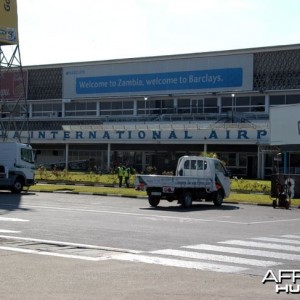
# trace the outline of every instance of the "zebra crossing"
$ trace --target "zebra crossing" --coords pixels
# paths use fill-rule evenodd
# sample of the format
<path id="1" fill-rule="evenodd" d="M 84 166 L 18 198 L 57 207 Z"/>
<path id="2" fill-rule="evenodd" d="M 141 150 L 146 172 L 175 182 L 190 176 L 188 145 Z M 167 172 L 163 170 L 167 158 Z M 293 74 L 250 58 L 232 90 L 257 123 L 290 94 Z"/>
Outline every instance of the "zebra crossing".
<path id="1" fill-rule="evenodd" d="M 300 234 L 294 235 L 283 235 L 264 237 L 255 237 L 247 239 L 235 240 L 226 240 L 208 244 L 206 243 L 179 246 L 173 249 L 162 249 L 150 251 L 139 251 L 124 249 L 69 243 L 4 235 L 0 235 L 0 250 L 54 256 L 67 258 L 88 260 L 96 262 L 107 260 L 115 260 L 142 263 L 158 265 L 224 273 L 238 273 L 264 276 L 267 270 L 278 270 L 282 269 L 291 270 L 300 270 Z"/>
<path id="2" fill-rule="evenodd" d="M 279 235 L 281 236 L 263 237 L 256 237 L 244 240 L 230 240 L 222 241 L 212 244 L 199 244 L 182 246 L 177 249 L 164 249 L 134 254 L 130 253 L 126 253 L 111 257 L 114 259 L 143 263 L 185 268 L 226 273 L 249 273 L 259 275 L 265 274 L 266 269 L 287 268 L 300 269 L 300 235 Z"/>

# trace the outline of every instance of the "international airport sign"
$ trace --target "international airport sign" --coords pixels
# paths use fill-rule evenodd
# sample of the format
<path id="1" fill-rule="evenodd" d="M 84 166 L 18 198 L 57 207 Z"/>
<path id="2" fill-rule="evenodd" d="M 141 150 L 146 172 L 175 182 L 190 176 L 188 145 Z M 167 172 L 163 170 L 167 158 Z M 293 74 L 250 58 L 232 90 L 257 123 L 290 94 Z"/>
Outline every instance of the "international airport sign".
<path id="1" fill-rule="evenodd" d="M 127 128 L 119 129 L 85 130 L 69 130 L 31 131 L 30 134 L 31 143 L 47 143 L 51 142 L 60 143 L 94 143 L 105 144 L 114 143 L 131 144 L 135 143 L 142 144 L 152 144 L 156 143 L 161 144 L 224 144 L 253 144 L 258 143 L 267 144 L 269 140 L 269 129 L 241 129 L 243 128 L 223 129 L 219 128 L 213 129 L 152 129 L 142 128 L 133 129 Z M 16 132 L 8 132 L 7 140 L 13 140 L 17 138 Z"/>
<path id="2" fill-rule="evenodd" d="M 191 57 L 187 58 L 182 56 L 175 58 L 154 59 L 131 61 L 126 60 L 101 62 L 86 66 L 70 67 L 63 68 L 63 97 L 74 99 L 84 97 L 119 96 L 138 95 L 145 96 L 159 94 L 193 93 L 200 92 L 212 92 L 225 91 L 248 90 L 252 90 L 253 64 L 253 56 L 249 54 L 245 55 L 236 55 L 205 57 Z"/>
<path id="3" fill-rule="evenodd" d="M 18 27 L 17 6 L 17 1 L 15 0 L 0 0 L 0 45 L 11 45 L 18 44 Z"/>

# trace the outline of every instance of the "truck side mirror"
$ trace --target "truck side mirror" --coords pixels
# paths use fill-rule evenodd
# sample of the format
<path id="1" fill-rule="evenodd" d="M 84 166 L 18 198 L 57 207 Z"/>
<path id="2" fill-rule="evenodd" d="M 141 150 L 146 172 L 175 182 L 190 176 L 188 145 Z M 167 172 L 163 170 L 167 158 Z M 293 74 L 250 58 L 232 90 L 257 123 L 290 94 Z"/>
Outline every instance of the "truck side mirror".
<path id="1" fill-rule="evenodd" d="M 180 175 L 178 176 L 183 176 L 183 170 L 181 168 L 178 173 Z"/>

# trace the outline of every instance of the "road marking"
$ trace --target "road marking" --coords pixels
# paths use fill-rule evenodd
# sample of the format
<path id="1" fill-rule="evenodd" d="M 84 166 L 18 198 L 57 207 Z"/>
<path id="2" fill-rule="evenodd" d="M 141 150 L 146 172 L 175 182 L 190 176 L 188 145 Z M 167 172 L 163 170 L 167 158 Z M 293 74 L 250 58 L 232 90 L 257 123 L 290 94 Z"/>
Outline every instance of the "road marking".
<path id="1" fill-rule="evenodd" d="M 122 212 L 106 210 L 85 209 L 67 208 L 48 206 L 31 205 L 31 207 L 46 209 L 60 210 L 71 211 L 87 212 L 98 213 L 103 213 L 119 215 L 133 216 L 140 217 L 145 217 L 143 218 L 152 217 L 161 219 L 174 220 L 184 221 L 205 222 L 223 223 L 236 224 L 241 224 L 248 225 L 249 223 L 235 221 L 231 221 L 215 219 L 204 219 L 185 217 L 178 217 L 162 215 L 152 214 L 144 214 L 136 213 Z"/>
<path id="2" fill-rule="evenodd" d="M 285 238 L 289 238 L 300 239 L 300 236 L 296 235 L 284 235 L 281 237 Z"/>
<path id="3" fill-rule="evenodd" d="M 264 261 L 255 259 L 251 259 L 221 255 L 217 255 L 211 254 L 186 251 L 169 249 L 166 249 L 162 250 L 153 251 L 150 253 L 157 254 L 161 254 L 166 255 L 183 257 L 188 258 L 204 260 L 215 261 L 227 263 L 242 264 L 250 265 L 253 266 L 268 267 L 277 265 L 281 265 L 280 264 L 279 262 L 269 261 Z"/>
<path id="4" fill-rule="evenodd" d="M 268 251 L 252 249 L 237 248 L 231 247 L 221 246 L 217 245 L 199 244 L 200 245 L 183 246 L 183 248 L 194 249 L 199 250 L 214 251 L 218 252 L 227 253 L 239 254 L 249 256 L 254 256 L 272 258 L 281 259 L 283 260 L 300 261 L 300 255 L 287 253 L 277 252 Z"/>
<path id="5" fill-rule="evenodd" d="M 15 222 L 29 222 L 29 220 L 24 219 L 14 218 L 0 217 L 0 221 L 4 221 Z"/>
<path id="6" fill-rule="evenodd" d="M 293 244 L 300 245 L 300 241 L 299 240 L 283 239 L 276 238 L 260 237 L 256 237 L 258 238 L 253 238 L 251 239 L 256 240 L 270 242 L 280 243 Z"/>
<path id="7" fill-rule="evenodd" d="M 0 235 L 0 238 L 15 240 L 20 240 L 24 241 L 37 242 L 41 243 L 57 245 L 68 246 L 78 247 L 90 249 L 94 249 L 101 250 L 118 252 L 127 253 L 141 253 L 141 251 L 138 251 L 129 249 L 117 248 L 100 246 L 85 244 L 66 242 L 52 240 L 48 240 L 31 238 L 20 237 L 14 236 Z"/>
<path id="8" fill-rule="evenodd" d="M 196 222 L 204 222 L 223 223 L 227 224 L 248 225 L 256 224 L 273 223 L 299 221 L 300 218 L 294 219 L 286 219 L 270 221 L 245 222 L 235 221 L 224 220 L 220 220 L 220 218 L 210 219 L 205 219 L 186 217 L 178 217 L 162 215 L 152 214 L 144 214 L 125 212 L 121 212 L 110 210 L 98 210 L 94 209 L 74 208 L 67 208 L 50 206 L 32 205 L 30 206 L 34 208 L 49 209 L 66 211 L 70 211 L 87 212 L 96 213 L 113 214 L 118 215 L 133 216 L 147 218 L 156 218 L 168 220 L 175 220 L 185 222 L 183 221 Z"/>
<path id="9" fill-rule="evenodd" d="M 0 233 L 20 233 L 20 231 L 7 230 L 1 229 L 0 228 Z"/>
<path id="10" fill-rule="evenodd" d="M 220 242 L 216 245 L 203 244 L 184 246 L 180 248 L 199 250 L 204 250 L 202 251 L 191 251 L 172 249 L 165 249 L 152 251 L 148 252 L 125 249 L 98 246 L 39 239 L 19 237 L 6 235 L 0 235 L 0 239 L 16 241 L 17 243 L 14 247 L 10 242 L 6 245 L 0 246 L 0 250 L 57 257 L 83 260 L 96 262 L 101 261 L 106 261 L 111 259 L 121 261 L 143 263 L 171 267 L 175 267 L 217 272 L 226 273 L 232 273 L 245 272 L 251 267 L 257 267 L 268 268 L 274 266 L 283 265 L 283 261 L 274 261 L 271 259 L 276 259 L 292 261 L 300 261 L 300 254 L 288 253 L 283 251 L 294 251 L 299 252 L 300 248 L 293 245 L 283 245 L 283 242 L 277 244 L 268 242 L 281 240 L 282 239 L 264 237 L 252 238 L 267 242 L 254 242 L 250 240 L 230 240 Z M 100 250 L 100 252 L 93 255 L 88 251 L 84 256 L 80 249 L 71 249 L 74 248 L 85 248 L 82 250 Z M 20 241 L 37 242 L 36 249 L 31 242 L 27 248 L 26 244 L 19 246 Z M 278 252 L 256 249 L 250 249 L 257 247 L 261 248 L 282 250 Z M 242 248 L 228 246 L 224 246 L 219 244 L 238 245 L 246 247 Z M 62 249 L 56 246 L 70 246 L 71 248 Z M 242 256 L 254 256 L 257 258 L 246 258 Z M 290 239 L 294 238 L 290 235 L 285 235 Z M 269 258 L 266 261 L 258 258 Z M 220 255 L 212 252 L 221 252 Z M 231 256 L 225 254 L 238 254 Z M 52 246 L 57 247 L 52 251 Z M 109 251 L 104 253 L 101 250 Z M 46 244 L 46 248 L 45 246 L 39 244 Z"/>
<path id="11" fill-rule="evenodd" d="M 68 258 L 84 260 L 93 261 L 98 261 L 107 260 L 111 258 L 109 257 L 92 257 L 76 255 L 64 254 L 59 253 L 55 252 L 40 251 L 36 250 L 22 248 L 10 247 L 4 247 L 0 246 L 0 250 L 11 251 L 29 254 L 35 254 L 47 256 L 52 256 L 64 258 Z"/>
<path id="12" fill-rule="evenodd" d="M 213 264 L 202 262 L 193 261 L 189 261 L 174 259 L 155 257 L 143 255 L 125 254 L 118 255 L 112 256 L 112 259 L 125 261 L 138 262 L 150 264 L 154 264 L 173 267 L 177 267 L 193 269 L 218 272 L 227 273 L 232 273 L 241 272 L 247 270 L 246 268 L 234 266 L 217 264 Z"/>
<path id="13" fill-rule="evenodd" d="M 272 243 L 263 243 L 247 241 L 237 240 L 232 240 L 228 241 L 220 242 L 222 244 L 237 245 L 241 246 L 252 247 L 263 248 L 280 250 L 291 251 L 300 252 L 300 247 L 294 246 L 284 245 L 280 245 Z"/>
<path id="14" fill-rule="evenodd" d="M 275 220 L 261 221 L 257 221 L 246 223 L 249 224 L 257 224 L 255 225 L 260 224 L 275 223 L 287 222 L 298 221 L 300 221 L 300 218 L 296 218 L 294 219 L 279 219 Z"/>

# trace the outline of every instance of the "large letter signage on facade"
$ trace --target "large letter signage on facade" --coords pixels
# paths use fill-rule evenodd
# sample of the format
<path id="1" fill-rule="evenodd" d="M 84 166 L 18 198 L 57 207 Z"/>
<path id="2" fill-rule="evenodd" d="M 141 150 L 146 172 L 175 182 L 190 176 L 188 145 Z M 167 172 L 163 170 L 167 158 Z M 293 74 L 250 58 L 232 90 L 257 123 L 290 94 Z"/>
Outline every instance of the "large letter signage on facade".
<path id="1" fill-rule="evenodd" d="M 252 144 L 257 142 L 262 143 L 267 143 L 269 140 L 269 131 L 266 129 L 251 129 L 246 130 L 236 129 L 225 130 L 219 129 L 207 129 L 197 130 L 187 129 L 181 130 L 177 129 L 161 130 L 153 130 L 145 129 L 129 130 L 125 129 L 123 130 L 117 130 L 77 131 L 70 131 L 66 130 L 58 131 L 32 131 L 30 134 L 31 141 L 34 143 L 40 143 L 52 141 L 59 143 L 77 142 L 90 143 L 96 142 L 99 143 L 107 143 L 108 141 L 112 143 L 132 143 L 136 142 L 144 144 L 158 142 L 162 144 L 179 143 L 201 144 L 206 143 L 211 143 L 215 144 L 229 142 L 232 144 L 243 144 L 248 143 Z M 8 139 L 14 139 L 14 132 L 8 132 Z"/>

